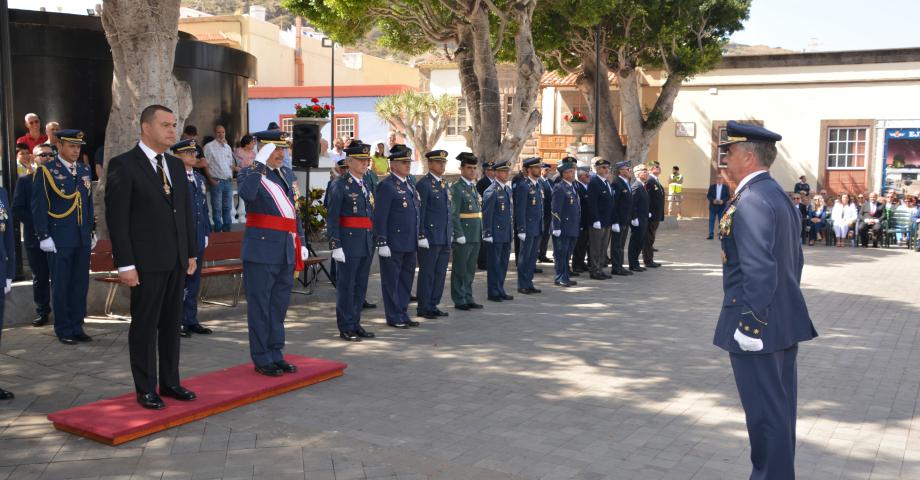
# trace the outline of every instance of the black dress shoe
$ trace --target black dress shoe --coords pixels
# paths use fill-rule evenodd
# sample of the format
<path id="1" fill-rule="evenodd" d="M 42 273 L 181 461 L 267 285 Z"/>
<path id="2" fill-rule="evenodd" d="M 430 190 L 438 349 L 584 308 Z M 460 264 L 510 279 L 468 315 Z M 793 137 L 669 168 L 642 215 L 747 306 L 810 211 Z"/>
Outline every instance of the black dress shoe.
<path id="1" fill-rule="evenodd" d="M 610 278 L 610 277 L 604 274 L 591 274 L 590 277 L 591 279 L 600 280 L 605 280 Z"/>
<path id="2" fill-rule="evenodd" d="M 509 300 L 513 300 L 514 298 L 513 296 L 505 294 L 501 296 L 502 300 L 508 301 Z"/>
<path id="3" fill-rule="evenodd" d="M 79 342 L 90 342 L 92 341 L 92 337 L 84 333 L 79 334 L 75 335 L 72 337 Z"/>
<path id="4" fill-rule="evenodd" d="M 418 327 L 422 324 L 419 323 L 421 322 L 415 321 L 410 320 L 405 323 L 410 327 Z"/>
<path id="5" fill-rule="evenodd" d="M 411 295 L 410 298 L 410 302 L 416 302 L 417 300 L 417 296 L 413 295 Z"/>
<path id="6" fill-rule="evenodd" d="M 49 322 L 49 318 L 48 315 L 42 315 L 44 316 L 40 316 L 31 322 L 34 327 L 40 327 L 45 325 Z"/>
<path id="7" fill-rule="evenodd" d="M 179 335 L 180 337 L 189 338 L 191 337 L 191 333 L 188 328 L 184 325 L 181 325 L 179 331 Z"/>
<path id="8" fill-rule="evenodd" d="M 418 311 L 417 316 L 428 319 L 434 319 L 439 318 L 437 314 L 433 312 L 419 312 Z"/>
<path id="9" fill-rule="evenodd" d="M 436 316 L 441 317 L 445 317 L 449 316 L 449 313 L 447 312 L 442 311 L 438 309 L 435 309 L 433 312 Z"/>
<path id="10" fill-rule="evenodd" d="M 530 288 L 519 288 L 518 291 L 519 293 L 528 295 L 533 293 Z"/>
<path id="11" fill-rule="evenodd" d="M 470 304 L 463 304 L 461 305 L 455 305 L 455 307 L 456 309 L 466 311 L 471 309 L 472 308 L 468 305 Z"/>
<path id="12" fill-rule="evenodd" d="M 542 274 L 543 273 L 543 269 L 539 268 L 536 268 L 534 271 L 534 273 Z"/>
<path id="13" fill-rule="evenodd" d="M 188 330 L 194 333 L 199 334 L 205 334 L 205 335 L 213 333 L 212 329 L 203 326 L 199 324 L 197 324 L 190 327 L 188 327 Z"/>
<path id="14" fill-rule="evenodd" d="M 550 259 L 546 257 L 540 257 L 542 258 L 538 258 L 538 262 L 541 263 L 553 263 L 553 260 Z"/>
<path id="15" fill-rule="evenodd" d="M 160 396 L 154 393 L 143 394 L 139 393 L 137 395 L 137 402 L 144 408 L 148 409 L 157 410 L 164 409 L 166 405 L 160 397 Z"/>
<path id="16" fill-rule="evenodd" d="M 569 282 L 554 282 L 556 286 L 569 287 L 576 286 L 578 282 L 571 281 L 567 281 Z"/>
<path id="17" fill-rule="evenodd" d="M 267 376 L 275 377 L 283 375 L 283 370 L 275 364 L 266 364 L 268 365 L 255 366 L 255 371 L 260 374 Z"/>
<path id="18" fill-rule="evenodd" d="M 578 273 L 573 271 L 568 275 L 571 277 L 578 277 L 581 275 Z"/>
<path id="19" fill-rule="evenodd" d="M 501 296 L 489 296 L 488 295 L 487 300 L 495 302 L 500 302 L 503 300 Z"/>
<path id="20" fill-rule="evenodd" d="M 294 373 L 297 371 L 297 367 L 291 364 L 284 360 L 282 360 L 274 363 L 275 366 L 277 367 L 285 373 Z"/>
<path id="21" fill-rule="evenodd" d="M 634 272 L 644 272 L 645 270 L 644 268 L 640 267 L 635 267 L 631 266 L 630 268 L 629 266 L 629 271 Z"/>
<path id="22" fill-rule="evenodd" d="M 58 339 L 62 344 L 69 345 L 75 345 L 77 344 L 77 340 L 73 337 L 68 337 L 64 336 L 66 337 L 58 337 Z"/>
<path id="23" fill-rule="evenodd" d="M 377 307 L 377 305 L 373 303 L 367 302 L 366 300 L 363 302 L 362 309 L 372 309 Z"/>
<path id="24" fill-rule="evenodd" d="M 352 342 L 360 342 L 362 338 L 359 338 L 356 332 L 352 332 L 351 331 L 347 332 L 341 332 L 340 334 L 340 338 L 344 339 L 344 340 Z"/>
<path id="25" fill-rule="evenodd" d="M 651 268 L 658 268 L 662 266 L 662 264 L 656 262 L 652 262 L 644 265 L 646 266 L 644 267 Z"/>
<path id="26" fill-rule="evenodd" d="M 0 400 L 10 400 L 15 398 L 15 395 L 11 392 L 0 388 Z"/>
<path id="27" fill-rule="evenodd" d="M 654 252 L 658 252 L 659 250 L 657 248 L 653 248 L 652 251 Z"/>
<path id="28" fill-rule="evenodd" d="M 409 325 L 405 323 L 398 323 L 396 324 L 386 324 L 389 326 L 393 328 L 402 329 L 408 329 L 409 327 Z"/>
<path id="29" fill-rule="evenodd" d="M 483 305 L 473 302 L 467 305 L 469 307 L 473 309 L 480 309 L 484 308 Z"/>
<path id="30" fill-rule="evenodd" d="M 356 335 L 360 338 L 375 338 L 375 334 L 372 332 L 367 331 L 362 327 L 358 327 L 358 328 L 355 332 Z"/>
<path id="31" fill-rule="evenodd" d="M 707 236 L 706 239 L 708 240 L 712 240 L 713 238 L 713 236 L 711 235 L 709 236 Z"/>
<path id="32" fill-rule="evenodd" d="M 198 397 L 195 393 L 180 386 L 165 387 L 161 386 L 159 392 L 160 396 L 172 398 L 182 401 L 190 401 L 194 400 Z"/>
<path id="33" fill-rule="evenodd" d="M 616 269 L 611 271 L 611 275 L 623 276 L 627 276 L 632 275 L 632 273 L 626 270 L 621 268 L 622 269 Z"/>

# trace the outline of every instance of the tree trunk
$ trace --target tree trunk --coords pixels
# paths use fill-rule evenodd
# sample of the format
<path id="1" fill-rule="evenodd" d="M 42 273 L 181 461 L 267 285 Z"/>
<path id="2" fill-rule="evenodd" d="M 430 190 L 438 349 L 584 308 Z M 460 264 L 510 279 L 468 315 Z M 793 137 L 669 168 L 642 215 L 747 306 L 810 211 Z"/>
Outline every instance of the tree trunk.
<path id="1" fill-rule="evenodd" d="M 470 35 L 472 46 L 473 69 L 478 83 L 479 100 L 478 104 L 467 105 L 468 110 L 475 108 L 479 110 L 480 121 L 478 127 L 474 125 L 475 146 L 480 150 L 476 154 L 481 162 L 498 160 L 499 149 L 501 142 L 501 122 L 502 110 L 497 67 L 491 44 L 492 42 L 490 20 L 485 6 L 481 5 L 473 13 L 471 20 Z"/>
<path id="2" fill-rule="evenodd" d="M 173 74 L 175 52 L 178 39 L 179 0 L 103 0 L 102 22 L 111 50 L 114 68 L 112 86 L 112 106 L 107 124 L 104 149 L 106 160 L 133 148 L 140 135 L 139 118 L 142 110 L 152 104 L 162 104 L 176 113 L 179 131 L 192 108 L 191 88 L 187 83 L 178 81 Z M 106 174 L 104 170 L 94 194 L 94 205 L 97 223 L 97 232 L 100 238 L 109 238 L 105 220 L 104 194 Z"/>
<path id="3" fill-rule="evenodd" d="M 639 85 L 639 75 L 637 70 L 633 68 L 620 68 L 617 73 L 625 127 L 628 138 L 626 153 L 626 159 L 633 165 L 645 163 L 652 143 L 656 138 L 662 126 L 671 115 L 673 111 L 673 104 L 679 91 L 684 77 L 677 75 L 669 75 L 654 106 L 650 110 L 646 116 L 641 101 L 641 89 Z"/>
<path id="4" fill-rule="evenodd" d="M 611 101 L 611 91 L 609 83 L 608 65 L 602 63 L 599 67 L 601 82 L 599 91 L 595 93 L 595 81 L 597 73 L 596 54 L 593 50 L 589 50 L 582 57 L 583 73 L 577 79 L 577 85 L 588 101 L 591 114 L 594 121 L 599 123 L 600 148 L 595 153 L 613 163 L 621 162 L 624 158 L 624 147 L 622 143 L 615 117 L 614 106 Z M 595 94 L 599 95 L 599 112 L 594 112 Z M 601 57 L 605 59 L 606 55 L 603 51 Z"/>

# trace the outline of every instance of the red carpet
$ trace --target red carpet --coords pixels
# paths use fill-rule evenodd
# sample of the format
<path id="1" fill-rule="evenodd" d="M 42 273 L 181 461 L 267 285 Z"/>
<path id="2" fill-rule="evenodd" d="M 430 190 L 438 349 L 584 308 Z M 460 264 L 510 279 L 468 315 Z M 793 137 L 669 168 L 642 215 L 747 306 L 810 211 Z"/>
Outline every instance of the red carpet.
<path id="1" fill-rule="evenodd" d="M 52 413 L 47 416 L 57 429 L 111 445 L 116 445 L 244 405 L 343 375 L 346 364 L 338 362 L 295 355 L 284 355 L 287 361 L 298 367 L 298 372 L 277 377 L 269 377 L 255 373 L 251 363 L 182 380 L 182 385 L 198 395 L 196 401 L 184 402 L 164 397 L 167 408 L 160 410 L 146 410 L 136 402 L 136 394 L 132 393 Z"/>

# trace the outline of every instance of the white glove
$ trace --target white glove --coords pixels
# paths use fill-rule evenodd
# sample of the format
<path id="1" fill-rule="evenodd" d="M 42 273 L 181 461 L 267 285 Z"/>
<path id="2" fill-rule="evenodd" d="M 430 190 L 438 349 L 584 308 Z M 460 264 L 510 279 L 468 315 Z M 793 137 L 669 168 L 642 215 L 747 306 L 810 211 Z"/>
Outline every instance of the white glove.
<path id="1" fill-rule="evenodd" d="M 761 339 L 757 339 L 753 338 L 747 336 L 742 333 L 736 328 L 733 336 L 734 340 L 738 343 L 740 348 L 745 351 L 755 352 L 763 350 L 763 343 Z"/>
<path id="2" fill-rule="evenodd" d="M 207 236 L 206 235 L 204 244 L 205 248 L 207 248 L 209 244 L 209 237 Z"/>
<path id="3" fill-rule="evenodd" d="M 423 238 L 418 240 L 418 247 L 427 249 L 430 248 L 429 242 L 427 238 Z"/>
<path id="4" fill-rule="evenodd" d="M 649 213 L 648 216 L 650 218 L 652 218 L 652 213 Z"/>
<path id="5" fill-rule="evenodd" d="M 344 250 L 341 248 L 337 248 L 332 251 L 332 258 L 337 262 L 341 263 L 345 263 L 346 261 Z"/>
<path id="6" fill-rule="evenodd" d="M 91 236 L 91 250 L 95 250 L 94 249 L 97 243 L 97 238 L 95 233 L 94 232 Z"/>
<path id="7" fill-rule="evenodd" d="M 380 257 L 388 258 L 392 255 L 389 247 L 385 245 L 383 246 L 378 247 L 378 253 Z"/>
<path id="8" fill-rule="evenodd" d="M 493 243 L 494 240 L 493 237 L 489 236 L 490 237 L 484 237 L 483 240 L 484 241 L 488 243 Z"/>
<path id="9" fill-rule="evenodd" d="M 613 223 L 611 227 L 613 232 L 618 233 L 621 231 L 620 227 L 618 223 Z"/>
<path id="10" fill-rule="evenodd" d="M 552 233 L 553 236 L 556 237 L 560 237 L 562 232 L 561 230 L 553 230 Z"/>
<path id="11" fill-rule="evenodd" d="M 600 222 L 599 221 L 595 221 L 592 225 L 592 228 L 597 229 L 601 229 L 602 227 Z"/>
<path id="12" fill-rule="evenodd" d="M 519 233 L 517 235 L 520 241 L 525 241 L 526 237 L 526 233 Z"/>
<path id="13" fill-rule="evenodd" d="M 636 218 L 635 218 L 630 222 L 633 227 L 638 227 L 639 225 L 639 220 Z"/>
<path id="14" fill-rule="evenodd" d="M 11 292 L 12 284 L 12 280 L 10 279 L 6 279 L 6 282 L 4 290 L 4 294 L 8 294 Z"/>
<path id="15" fill-rule="evenodd" d="M 306 246 L 301 246 L 301 252 L 300 250 L 301 260 L 303 261 L 307 260 L 309 257 L 309 251 Z"/>
<path id="16" fill-rule="evenodd" d="M 460 244 L 462 245 L 466 243 L 466 239 L 465 236 L 461 236 L 456 239 L 456 243 Z"/>
<path id="17" fill-rule="evenodd" d="M 48 237 L 40 242 L 40 249 L 45 252 L 50 253 L 56 253 L 56 249 L 55 244 L 52 238 Z"/>

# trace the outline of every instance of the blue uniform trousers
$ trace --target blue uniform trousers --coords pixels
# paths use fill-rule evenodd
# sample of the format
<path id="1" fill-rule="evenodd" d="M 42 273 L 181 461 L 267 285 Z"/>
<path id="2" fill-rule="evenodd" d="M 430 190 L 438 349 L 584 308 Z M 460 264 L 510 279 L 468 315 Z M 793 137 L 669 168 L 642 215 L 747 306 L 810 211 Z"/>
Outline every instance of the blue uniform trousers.
<path id="1" fill-rule="evenodd" d="M 797 366 L 796 361 L 798 346 L 796 345 L 785 350 L 767 354 L 730 354 L 731 364 L 745 414 L 751 449 L 751 459 L 753 466 L 750 480 L 791 480 L 795 479 L 794 464 L 796 437 Z"/>
<path id="2" fill-rule="evenodd" d="M 534 288 L 533 280 L 540 243 L 540 235 L 532 236 L 528 235 L 520 245 L 519 256 L 517 260 L 518 286 L 519 289 Z"/>
<path id="3" fill-rule="evenodd" d="M 341 333 L 355 331 L 360 327 L 361 313 L 366 294 L 370 268 L 373 257 L 369 255 L 362 257 L 346 257 L 346 262 L 337 264 L 336 283 L 336 316 L 338 328 Z"/>
<path id="4" fill-rule="evenodd" d="M 52 302 L 55 315 L 54 325 L 55 333 L 58 337 L 71 337 L 77 335 L 84 334 L 83 325 L 86 314 L 86 304 L 88 289 L 90 252 L 88 246 L 58 248 L 57 252 L 49 255 L 52 289 Z"/>
<path id="5" fill-rule="evenodd" d="M 708 235 L 710 237 L 714 237 L 714 226 L 719 222 L 721 218 L 724 205 L 710 205 L 709 208 Z"/>
<path id="6" fill-rule="evenodd" d="M 40 316 L 46 316 L 50 314 L 51 310 L 50 300 L 51 296 L 50 279 L 51 281 L 48 254 L 36 246 L 35 248 L 24 247 L 25 252 L 32 272 L 33 300 L 36 306 L 36 313 Z"/>
<path id="7" fill-rule="evenodd" d="M 570 273 L 569 268 L 570 259 L 572 255 L 578 237 L 572 237 L 561 236 L 557 237 L 553 237 L 553 255 L 555 270 L 554 282 L 568 282 Z"/>
<path id="8" fill-rule="evenodd" d="M 186 275 L 183 308 L 183 314 L 182 325 L 189 327 L 199 325 L 197 318 L 197 299 L 201 283 L 201 274 L 204 261 L 204 251 L 203 249 L 198 252 L 198 260 L 196 269 L 193 275 Z"/>
<path id="9" fill-rule="evenodd" d="M 284 344 L 284 320 L 290 300 L 291 291 L 293 286 L 293 264 L 266 264 L 244 261 L 244 286 L 246 291 L 249 334 L 251 358 L 256 366 L 264 366 L 283 360 L 282 351 Z"/>
<path id="10" fill-rule="evenodd" d="M 501 297 L 507 295 L 504 288 L 504 284 L 509 264 L 511 245 L 510 241 L 501 243 L 494 242 L 486 244 L 487 260 L 487 293 L 488 297 Z"/>
<path id="11" fill-rule="evenodd" d="M 385 311 L 386 321 L 388 325 L 404 324 L 410 321 L 407 311 L 415 274 L 416 260 L 416 252 L 391 252 L 391 257 L 381 257 L 379 262 L 381 281 L 381 287 Z"/>
<path id="12" fill-rule="evenodd" d="M 418 261 L 419 267 L 417 293 L 417 313 L 428 313 L 436 310 L 441 300 L 446 280 L 446 273 L 451 251 L 450 245 L 431 245 L 426 249 L 421 247 L 418 251 Z"/>

